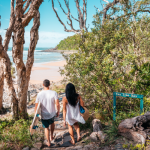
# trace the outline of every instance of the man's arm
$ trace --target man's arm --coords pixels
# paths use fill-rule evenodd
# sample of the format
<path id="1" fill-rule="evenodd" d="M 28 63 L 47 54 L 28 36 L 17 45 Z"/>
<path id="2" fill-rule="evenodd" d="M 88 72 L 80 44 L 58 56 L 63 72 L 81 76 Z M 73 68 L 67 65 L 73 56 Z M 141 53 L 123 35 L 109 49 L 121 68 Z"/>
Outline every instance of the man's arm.
<path id="1" fill-rule="evenodd" d="M 56 100 L 55 100 L 57 111 L 57 116 L 56 117 L 60 116 L 59 115 L 60 109 L 59 99 L 58 99 Z"/>

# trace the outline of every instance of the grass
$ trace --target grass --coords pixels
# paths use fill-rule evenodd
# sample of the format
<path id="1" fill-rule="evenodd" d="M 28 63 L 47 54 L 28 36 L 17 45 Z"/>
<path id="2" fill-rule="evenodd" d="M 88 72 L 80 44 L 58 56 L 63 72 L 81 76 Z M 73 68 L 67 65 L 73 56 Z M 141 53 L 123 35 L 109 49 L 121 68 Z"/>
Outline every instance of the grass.
<path id="1" fill-rule="evenodd" d="M 13 149 L 21 150 L 22 148 L 27 146 L 32 147 L 36 140 L 36 139 L 38 136 L 37 134 L 33 135 L 33 137 L 31 140 L 30 135 L 29 127 L 31 124 L 31 120 L 25 120 L 21 119 L 15 122 L 14 120 L 0 120 L 0 149 L 5 150 L 15 150 Z"/>

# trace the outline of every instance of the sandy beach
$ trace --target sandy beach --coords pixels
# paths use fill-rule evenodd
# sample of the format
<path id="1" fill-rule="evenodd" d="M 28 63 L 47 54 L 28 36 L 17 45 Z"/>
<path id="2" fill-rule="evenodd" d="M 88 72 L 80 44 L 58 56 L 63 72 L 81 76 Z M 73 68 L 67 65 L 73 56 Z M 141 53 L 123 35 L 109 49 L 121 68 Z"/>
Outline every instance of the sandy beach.
<path id="1" fill-rule="evenodd" d="M 37 84 L 42 83 L 44 79 L 48 79 L 52 82 L 53 80 L 53 82 L 57 82 L 63 79 L 63 75 L 62 77 L 59 72 L 59 68 L 61 68 L 62 69 L 66 63 L 65 59 L 64 61 L 51 62 L 47 63 L 34 64 L 32 70 L 30 78 L 30 83 L 33 84 Z"/>

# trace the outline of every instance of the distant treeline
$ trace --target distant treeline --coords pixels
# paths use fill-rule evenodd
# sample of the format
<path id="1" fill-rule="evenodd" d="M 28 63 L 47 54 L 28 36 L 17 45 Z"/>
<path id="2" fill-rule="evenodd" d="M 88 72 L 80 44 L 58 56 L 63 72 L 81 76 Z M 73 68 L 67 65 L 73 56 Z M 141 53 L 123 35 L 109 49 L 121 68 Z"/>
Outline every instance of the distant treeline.
<path id="1" fill-rule="evenodd" d="M 79 39 L 80 36 L 76 34 L 72 36 L 70 36 L 68 37 L 63 40 L 61 40 L 57 46 L 57 49 L 60 50 L 77 50 L 79 46 L 78 44 L 79 42 L 78 43 Z"/>

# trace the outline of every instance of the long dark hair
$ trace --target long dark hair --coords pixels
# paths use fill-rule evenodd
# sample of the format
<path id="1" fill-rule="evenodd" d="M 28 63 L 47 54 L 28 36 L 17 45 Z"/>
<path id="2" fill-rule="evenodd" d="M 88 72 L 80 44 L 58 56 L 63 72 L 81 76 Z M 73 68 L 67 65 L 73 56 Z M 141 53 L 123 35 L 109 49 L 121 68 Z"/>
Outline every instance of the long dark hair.
<path id="1" fill-rule="evenodd" d="M 68 100 L 68 102 L 71 106 L 75 107 L 77 103 L 77 99 L 79 95 L 76 93 L 75 87 L 72 83 L 68 83 L 66 86 L 65 92 L 67 100 Z"/>

